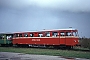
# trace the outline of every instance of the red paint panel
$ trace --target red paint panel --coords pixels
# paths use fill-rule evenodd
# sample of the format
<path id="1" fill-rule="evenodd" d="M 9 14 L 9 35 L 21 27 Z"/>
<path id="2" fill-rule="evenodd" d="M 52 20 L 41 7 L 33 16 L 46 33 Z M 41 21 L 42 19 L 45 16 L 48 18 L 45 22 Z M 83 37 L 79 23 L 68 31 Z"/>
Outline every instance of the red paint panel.
<path id="1" fill-rule="evenodd" d="M 73 36 L 73 38 L 71 37 L 65 38 L 67 37 L 63 38 L 52 38 L 54 37 L 50 38 L 38 38 L 34 37 L 36 38 L 21 38 L 13 39 L 13 44 L 35 44 L 48 45 L 59 45 L 63 44 L 66 45 L 70 45 L 74 46 L 74 45 L 78 44 L 78 38 L 74 38 Z"/>
<path id="2" fill-rule="evenodd" d="M 13 40 L 13 44 L 17 44 L 15 43 L 22 44 L 39 44 L 52 45 L 59 45 L 59 38 L 18 38 L 20 39 L 15 39 Z"/>
<path id="3" fill-rule="evenodd" d="M 66 38 L 66 45 L 73 45 L 73 38 Z"/>
<path id="4" fill-rule="evenodd" d="M 72 45 L 73 46 L 79 43 L 78 40 L 78 38 L 66 38 L 66 45 Z"/>
<path id="5" fill-rule="evenodd" d="M 64 45 L 63 44 L 65 45 L 65 38 L 60 38 L 60 44 Z"/>
<path id="6" fill-rule="evenodd" d="M 73 45 L 75 45 L 79 44 L 79 40 L 78 42 L 79 38 L 73 38 Z"/>

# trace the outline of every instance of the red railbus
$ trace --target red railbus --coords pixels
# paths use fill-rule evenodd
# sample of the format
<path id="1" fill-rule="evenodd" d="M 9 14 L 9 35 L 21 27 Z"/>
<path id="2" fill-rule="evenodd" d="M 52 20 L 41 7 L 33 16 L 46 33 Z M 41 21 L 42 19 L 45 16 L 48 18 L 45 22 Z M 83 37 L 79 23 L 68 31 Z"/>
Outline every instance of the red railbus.
<path id="1" fill-rule="evenodd" d="M 13 42 L 14 45 L 19 46 L 31 46 L 29 47 L 34 46 L 43 46 L 47 47 L 51 46 L 56 47 L 64 47 L 62 46 L 66 47 L 71 48 L 79 43 L 78 38 L 79 40 L 78 34 L 78 30 L 77 29 L 73 29 L 69 28 L 70 29 L 59 29 L 45 30 L 37 31 L 23 32 L 18 32 L 14 33 Z"/>

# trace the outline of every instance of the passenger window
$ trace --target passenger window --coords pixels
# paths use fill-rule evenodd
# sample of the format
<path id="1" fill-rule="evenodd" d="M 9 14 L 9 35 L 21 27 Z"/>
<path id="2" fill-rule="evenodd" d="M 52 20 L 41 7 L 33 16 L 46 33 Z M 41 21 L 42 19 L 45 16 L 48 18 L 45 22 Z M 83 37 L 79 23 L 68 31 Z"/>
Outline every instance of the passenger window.
<path id="1" fill-rule="evenodd" d="M 41 33 L 38 34 L 39 37 L 43 37 L 43 34 Z"/>
<path id="2" fill-rule="evenodd" d="M 2 38 L 3 39 L 6 37 L 3 35 Z"/>
<path id="3" fill-rule="evenodd" d="M 3 35 L 0 35 L 0 39 L 3 39 Z"/>
<path id="4" fill-rule="evenodd" d="M 70 32 L 66 32 L 66 36 L 72 36 L 72 33 Z"/>
<path id="5" fill-rule="evenodd" d="M 30 37 L 34 37 L 34 34 L 32 33 L 30 33 Z"/>
<path id="6" fill-rule="evenodd" d="M 7 37 L 7 40 L 12 38 L 12 36 L 10 35 L 5 36 Z"/>
<path id="7" fill-rule="evenodd" d="M 0 34 L 0 39 L 2 39 L 2 36 Z"/>
<path id="8" fill-rule="evenodd" d="M 18 37 L 19 35 L 20 34 L 15 34 L 15 37 Z"/>
<path id="9" fill-rule="evenodd" d="M 22 34 L 19 34 L 19 37 L 22 37 Z"/>
<path id="10" fill-rule="evenodd" d="M 52 36 L 55 37 L 59 36 L 58 35 L 58 32 L 52 32 Z"/>
<path id="11" fill-rule="evenodd" d="M 25 32 L 24 37 L 28 37 L 28 34 L 26 33 Z"/>
<path id="12" fill-rule="evenodd" d="M 60 36 L 65 36 L 65 34 L 66 33 L 62 32 L 61 31 Z"/>
<path id="13" fill-rule="evenodd" d="M 50 37 L 50 32 L 46 32 L 46 37 Z"/>
<path id="14" fill-rule="evenodd" d="M 2 35 L 2 39 L 6 39 L 6 35 Z"/>

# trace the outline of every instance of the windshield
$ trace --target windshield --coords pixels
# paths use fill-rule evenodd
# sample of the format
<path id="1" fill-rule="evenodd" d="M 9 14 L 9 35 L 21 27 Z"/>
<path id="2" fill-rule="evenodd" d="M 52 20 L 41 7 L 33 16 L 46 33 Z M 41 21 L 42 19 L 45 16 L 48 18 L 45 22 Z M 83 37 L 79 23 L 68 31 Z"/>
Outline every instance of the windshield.
<path id="1" fill-rule="evenodd" d="M 73 36 L 78 36 L 78 32 L 73 32 Z"/>
<path id="2" fill-rule="evenodd" d="M 78 32 L 66 32 L 65 36 L 78 36 Z"/>

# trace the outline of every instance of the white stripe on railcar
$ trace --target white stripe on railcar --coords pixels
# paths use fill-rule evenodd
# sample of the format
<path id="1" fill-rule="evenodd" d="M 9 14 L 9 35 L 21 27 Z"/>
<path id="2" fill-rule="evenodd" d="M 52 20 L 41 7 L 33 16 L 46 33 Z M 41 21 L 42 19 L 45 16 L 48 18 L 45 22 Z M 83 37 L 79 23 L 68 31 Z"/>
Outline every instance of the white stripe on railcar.
<path id="1" fill-rule="evenodd" d="M 12 39 L 14 39 L 25 38 L 77 38 L 79 37 L 71 36 L 59 36 L 61 37 L 57 36 L 59 37 L 17 37 Z"/>

